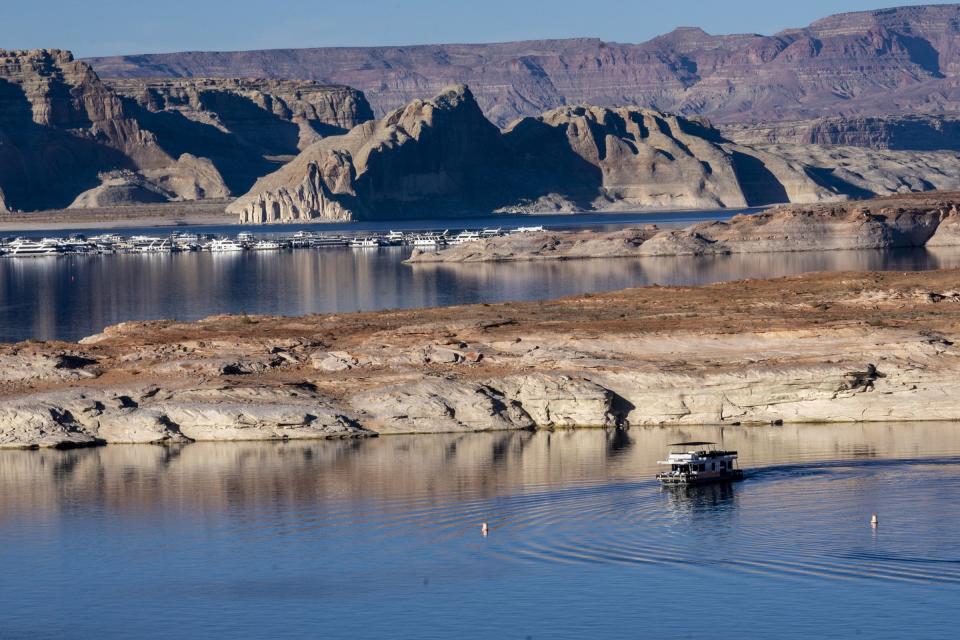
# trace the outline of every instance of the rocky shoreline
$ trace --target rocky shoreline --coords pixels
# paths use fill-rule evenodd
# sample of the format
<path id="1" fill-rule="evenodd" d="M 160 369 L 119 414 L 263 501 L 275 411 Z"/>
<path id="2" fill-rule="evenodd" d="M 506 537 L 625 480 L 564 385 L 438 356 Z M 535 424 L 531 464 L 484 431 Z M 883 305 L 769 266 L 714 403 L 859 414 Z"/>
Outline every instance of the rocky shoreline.
<path id="1" fill-rule="evenodd" d="M 809 251 L 959 246 L 960 242 L 960 193 L 939 193 L 900 195 L 863 201 L 823 204 L 782 206 L 759 213 L 738 215 L 727 221 L 700 222 L 680 229 L 662 229 L 655 225 L 612 231 L 551 231 L 517 234 L 471 242 L 433 251 L 415 250 L 407 262 L 411 264 L 493 262 L 670 256 L 691 256 L 745 253 L 771 253 Z"/>
<path id="2" fill-rule="evenodd" d="M 123 323 L 77 343 L 32 341 L 0 346 L 0 447 L 28 448 L 130 443 L 366 437 L 381 434 L 657 425 L 746 425 L 755 423 L 960 420 L 960 271 L 909 273 L 833 273 L 682 288 L 651 287 L 554 301 L 301 317 L 218 316 L 192 323 L 165 321 Z"/>

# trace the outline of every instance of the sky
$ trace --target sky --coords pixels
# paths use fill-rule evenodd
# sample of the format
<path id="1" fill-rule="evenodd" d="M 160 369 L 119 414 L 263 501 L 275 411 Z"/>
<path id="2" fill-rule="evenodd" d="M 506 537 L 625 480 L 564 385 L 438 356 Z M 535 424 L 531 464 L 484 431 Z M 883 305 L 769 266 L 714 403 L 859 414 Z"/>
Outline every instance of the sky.
<path id="1" fill-rule="evenodd" d="M 86 0 L 8 0 L 0 18 L 0 49 L 45 48 L 71 49 L 77 57 L 193 50 L 240 50 L 244 49 L 491 42 L 524 39 L 591 37 L 620 42 L 641 42 L 681 26 L 698 26 L 711 33 L 774 33 L 785 28 L 800 27 L 832 13 L 883 8 L 884 0 L 659 0 L 652 2 L 645 0 L 488 0 L 463 2 L 454 0 L 362 0 L 327 2 L 323 0 Z M 925 3 L 902 0 L 895 5 Z"/>

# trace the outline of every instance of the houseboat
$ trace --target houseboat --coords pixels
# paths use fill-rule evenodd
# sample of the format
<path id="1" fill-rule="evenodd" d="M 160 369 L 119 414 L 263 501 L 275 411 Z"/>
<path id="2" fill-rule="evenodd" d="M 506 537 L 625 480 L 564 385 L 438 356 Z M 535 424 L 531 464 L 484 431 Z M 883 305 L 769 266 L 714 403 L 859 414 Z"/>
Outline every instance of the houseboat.
<path id="1" fill-rule="evenodd" d="M 738 452 L 714 449 L 715 442 L 682 442 L 668 445 L 669 447 L 684 450 L 670 452 L 666 460 L 657 462 L 661 465 L 669 466 L 669 470 L 657 474 L 657 479 L 664 485 L 692 485 L 742 480 L 744 472 L 737 467 Z"/>
<path id="2" fill-rule="evenodd" d="M 57 255 L 61 254 L 63 250 L 59 242 L 49 239 L 43 239 L 39 241 L 20 238 L 18 238 L 6 245 L 4 254 L 11 257 L 39 257 Z"/>
<path id="3" fill-rule="evenodd" d="M 381 242 L 379 238 L 373 236 L 369 237 L 359 237 L 353 238 L 348 245 L 353 248 L 377 248 L 381 246 Z"/>
<path id="4" fill-rule="evenodd" d="M 218 238 L 213 240 L 204 247 L 208 251 L 217 253 L 230 252 L 238 252 L 244 250 L 244 246 L 236 240 L 228 238 Z"/>

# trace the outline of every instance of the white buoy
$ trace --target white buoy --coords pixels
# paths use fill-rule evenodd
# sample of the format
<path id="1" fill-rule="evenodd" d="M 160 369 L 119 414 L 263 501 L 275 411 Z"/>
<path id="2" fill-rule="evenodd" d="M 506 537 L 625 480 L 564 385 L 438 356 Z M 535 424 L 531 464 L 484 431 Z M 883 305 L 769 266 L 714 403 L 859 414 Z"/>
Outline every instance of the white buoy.
<path id="1" fill-rule="evenodd" d="M 876 514 L 873 514 L 871 518 L 871 526 L 875 528 L 877 527 L 879 522 Z"/>
<path id="2" fill-rule="evenodd" d="M 483 522 L 481 526 L 481 532 L 484 537 L 488 536 L 489 531 L 489 527 L 487 522 Z"/>

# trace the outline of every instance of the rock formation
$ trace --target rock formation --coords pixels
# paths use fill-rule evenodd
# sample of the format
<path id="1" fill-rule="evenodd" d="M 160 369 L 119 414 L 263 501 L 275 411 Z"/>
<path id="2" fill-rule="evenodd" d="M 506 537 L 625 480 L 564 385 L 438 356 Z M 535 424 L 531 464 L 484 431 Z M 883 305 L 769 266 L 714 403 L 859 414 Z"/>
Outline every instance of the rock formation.
<path id="1" fill-rule="evenodd" d="M 188 78 L 184 79 L 113 79 L 107 85 L 121 96 L 125 107 L 140 123 L 154 133 L 162 148 L 210 159 L 218 169 L 233 192 L 241 193 L 249 189 L 257 178 L 271 172 L 304 148 L 326 136 L 340 134 L 374 117 L 362 93 L 347 87 L 323 85 L 314 81 L 280 81 L 276 80 Z"/>
<path id="2" fill-rule="evenodd" d="M 508 202 L 516 176 L 509 171 L 510 152 L 499 130 L 484 117 L 468 89 L 460 84 L 445 91 L 430 101 L 417 100 L 379 120 L 360 125 L 344 135 L 327 138 L 310 146 L 282 169 L 257 181 L 251 191 L 230 205 L 228 211 L 238 213 L 243 221 L 251 223 L 314 220 L 339 220 L 379 216 L 386 217 L 421 216 L 436 212 L 457 213 L 493 209 Z"/>
<path id="3" fill-rule="evenodd" d="M 780 253 L 784 252 L 960 246 L 960 217 L 957 213 L 960 195 L 935 193 L 888 197 L 865 201 L 826 204 L 785 206 L 750 215 L 737 215 L 727 221 L 696 223 L 683 228 L 661 229 L 654 225 L 615 231 L 553 231 L 521 233 L 470 242 L 435 251 L 415 249 L 408 264 L 489 262 L 730 254 L 739 253 Z"/>
<path id="4" fill-rule="evenodd" d="M 732 425 L 779 422 L 960 420 L 960 342 L 956 322 L 960 301 L 957 270 L 902 273 L 826 273 L 683 288 L 649 287 L 552 301 L 289 318 L 216 316 L 194 323 L 159 321 L 123 323 L 75 344 L 30 342 L 0 346 L 0 447 L 63 447 L 93 444 L 361 437 L 382 433 L 421 433 L 657 425 Z"/>
<path id="5" fill-rule="evenodd" d="M 738 143 L 748 145 L 790 144 L 838 145 L 879 149 L 932 151 L 937 150 L 960 150 L 960 118 L 949 115 L 905 115 L 900 116 L 850 117 L 827 117 L 805 120 L 760 122 L 744 124 L 731 124 L 718 127 L 724 137 Z"/>
<path id="6" fill-rule="evenodd" d="M 52 50 L 0 52 L 0 184 L 8 208 L 28 209 L 65 207 L 82 192 L 97 187 L 100 174 L 105 171 L 124 170 L 138 172 L 141 179 L 163 185 L 159 189 L 169 192 L 171 198 L 224 197 L 229 193 L 218 175 L 193 174 L 187 161 L 167 153 L 157 142 L 155 137 L 126 112 L 119 98 L 105 86 L 86 63 L 77 61 L 67 52 Z M 149 188 L 140 193 L 153 193 Z"/>
<path id="7" fill-rule="evenodd" d="M 728 142 L 705 119 L 687 119 L 641 108 L 562 107 L 535 118 L 523 118 L 501 131 L 484 118 L 468 87 L 457 84 L 429 101 L 417 100 L 377 121 L 366 123 L 341 136 L 333 136 L 313 144 L 283 168 L 261 180 L 227 209 L 246 223 L 258 223 L 410 217 L 485 213 L 493 211 L 582 210 L 746 207 L 788 202 L 808 203 L 911 191 L 960 188 L 960 164 L 956 153 L 876 151 L 866 149 L 779 145 L 751 147 Z"/>
<path id="8" fill-rule="evenodd" d="M 257 177 L 269 173 L 304 147 L 324 136 L 345 131 L 372 115 L 361 93 L 344 87 L 326 87 L 314 82 L 250 81 L 243 80 L 117 81 L 116 90 L 104 84 L 86 62 L 76 61 L 69 52 L 54 50 L 31 51 L 0 51 L 0 201 L 6 209 L 34 210 L 48 208 L 106 206 L 163 200 L 193 200 L 224 197 L 247 190 Z M 124 175 L 125 184 L 117 183 L 117 175 Z"/>
<path id="9" fill-rule="evenodd" d="M 493 44 L 269 50 L 228 52 L 192 52 L 98 58 L 90 61 L 104 77 L 161 76 L 214 76 L 304 78 L 352 86 L 365 92 L 379 116 L 452 83 L 464 82 L 473 88 L 484 111 L 498 126 L 566 104 L 613 106 L 637 105 L 685 115 L 702 114 L 717 122 L 763 122 L 853 114 L 863 115 L 956 113 L 960 104 L 957 79 L 960 68 L 960 5 L 928 5 L 833 15 L 803 28 L 786 30 L 774 35 L 711 35 L 698 28 L 682 28 L 639 45 L 587 39 L 526 41 Z"/>

